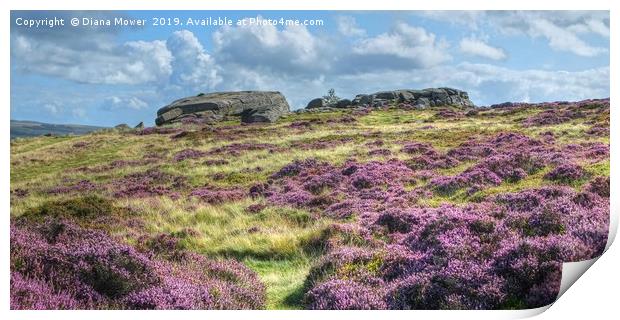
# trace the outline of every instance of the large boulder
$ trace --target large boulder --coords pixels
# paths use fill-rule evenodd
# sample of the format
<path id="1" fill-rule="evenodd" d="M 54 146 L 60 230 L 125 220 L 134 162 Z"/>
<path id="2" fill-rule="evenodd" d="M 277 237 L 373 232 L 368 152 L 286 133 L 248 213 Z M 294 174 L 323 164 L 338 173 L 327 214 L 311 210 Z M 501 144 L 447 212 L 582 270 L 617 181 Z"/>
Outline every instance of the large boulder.
<path id="1" fill-rule="evenodd" d="M 352 101 L 348 99 L 341 99 L 336 103 L 336 107 L 339 108 L 347 108 L 351 106 L 352 105 Z"/>
<path id="2" fill-rule="evenodd" d="M 352 101 L 352 104 L 355 105 L 362 105 L 371 104 L 373 101 L 374 97 L 373 95 L 361 94 L 357 94 Z"/>
<path id="3" fill-rule="evenodd" d="M 322 98 L 317 98 L 312 100 L 307 104 L 306 109 L 310 109 L 326 107 L 326 103 L 324 99 Z"/>
<path id="4" fill-rule="evenodd" d="M 170 123 L 178 122 L 189 116 L 197 118 L 204 118 L 209 120 L 220 119 L 225 116 L 240 116 L 242 122 L 274 122 L 281 116 L 289 112 L 290 108 L 285 98 L 280 92 L 258 91 L 240 91 L 238 92 L 219 92 L 207 94 L 200 94 L 196 96 L 183 98 L 175 101 L 157 111 L 157 117 L 155 121 L 157 125 L 162 125 Z"/>

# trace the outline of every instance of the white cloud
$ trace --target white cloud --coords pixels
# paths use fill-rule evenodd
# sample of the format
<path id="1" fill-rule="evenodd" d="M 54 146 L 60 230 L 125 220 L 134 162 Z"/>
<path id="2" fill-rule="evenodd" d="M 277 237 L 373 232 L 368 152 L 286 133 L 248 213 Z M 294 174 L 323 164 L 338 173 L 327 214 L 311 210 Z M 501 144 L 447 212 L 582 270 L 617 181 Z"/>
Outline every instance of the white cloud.
<path id="1" fill-rule="evenodd" d="M 581 56 L 592 57 L 607 52 L 607 49 L 598 47 L 594 47 L 589 45 L 578 37 L 575 32 L 572 32 L 565 28 L 562 28 L 556 25 L 553 22 L 543 19 L 532 20 L 530 26 L 530 33 L 535 36 L 542 36 L 548 39 L 550 47 L 556 50 L 563 51 L 568 51 Z"/>
<path id="2" fill-rule="evenodd" d="M 350 16 L 340 16 L 336 18 L 338 30 L 342 35 L 349 37 L 361 37 L 366 35 L 366 30 L 358 26 L 356 21 L 354 17 Z"/>
<path id="3" fill-rule="evenodd" d="M 148 104 L 144 101 L 136 97 L 125 97 L 112 96 L 105 98 L 101 107 L 102 109 L 110 111 L 115 110 L 131 109 L 136 110 L 140 110 L 148 108 Z"/>
<path id="4" fill-rule="evenodd" d="M 463 10 L 431 10 L 427 11 L 422 11 L 416 12 L 425 17 L 450 23 L 451 24 L 463 25 L 472 29 L 477 30 L 479 26 L 480 21 L 483 21 L 485 15 L 486 15 L 485 11 Z"/>
<path id="5" fill-rule="evenodd" d="M 351 50 L 351 55 L 345 55 L 340 61 L 353 70 L 361 71 L 379 68 L 384 69 L 409 69 L 428 68 L 443 63 L 451 58 L 447 52 L 448 46 L 447 42 L 441 40 L 437 40 L 435 34 L 426 31 L 424 28 L 412 26 L 402 22 L 397 22 L 389 32 L 383 33 L 373 37 L 364 38 L 355 43 Z"/>
<path id="6" fill-rule="evenodd" d="M 195 91 L 212 89 L 222 80 L 218 73 L 218 68 L 214 60 L 205 50 L 193 33 L 187 30 L 173 32 L 166 42 L 166 47 L 172 57 L 172 61 L 171 84 L 183 87 L 189 87 Z"/>
<path id="7" fill-rule="evenodd" d="M 257 69 L 273 70 L 290 74 L 312 73 L 326 69 L 332 59 L 325 42 L 310 33 L 305 26 L 287 26 L 281 30 L 272 25 L 265 25 L 248 24 L 234 27 L 225 26 L 213 33 L 213 40 L 215 49 L 214 54 L 218 63 L 229 63 L 241 65 Z"/>
<path id="8" fill-rule="evenodd" d="M 494 47 L 479 39 L 473 38 L 463 38 L 460 42 L 459 47 L 461 52 L 470 55 L 477 56 L 494 60 L 502 60 L 507 57 L 505 52 L 503 49 Z"/>
<path id="9" fill-rule="evenodd" d="M 72 114 L 74 118 L 80 118 L 82 119 L 86 117 L 86 110 L 82 108 L 75 108 L 72 110 Z"/>
<path id="10" fill-rule="evenodd" d="M 58 43 L 51 39 L 31 37 L 23 35 L 16 35 L 13 39 L 11 49 L 12 57 L 19 63 L 14 63 L 22 71 L 60 77 L 82 83 L 105 84 L 137 84 L 151 82 L 157 82 L 169 75 L 171 57 L 167 51 L 163 41 L 143 42 L 145 41 L 128 42 L 121 46 L 96 50 L 84 48 L 80 44 L 72 45 L 66 42 Z"/>
<path id="11" fill-rule="evenodd" d="M 49 113 L 53 115 L 55 115 L 59 113 L 59 107 L 56 105 L 52 103 L 47 103 L 43 105 L 44 109 Z"/>
<path id="12" fill-rule="evenodd" d="M 596 34 L 600 35 L 604 37 L 609 37 L 610 35 L 610 31 L 609 26 L 604 23 L 600 20 L 591 19 L 586 22 L 586 23 L 589 28 L 590 31 Z"/>
<path id="13" fill-rule="evenodd" d="M 419 13 L 425 17 L 446 22 L 459 24 L 474 30 L 493 30 L 506 35 L 525 35 L 533 38 L 544 37 L 553 50 L 571 52 L 577 55 L 589 57 L 605 53 L 607 49 L 588 44 L 587 40 L 592 36 L 609 37 L 609 11 L 604 11 L 426 11 Z"/>

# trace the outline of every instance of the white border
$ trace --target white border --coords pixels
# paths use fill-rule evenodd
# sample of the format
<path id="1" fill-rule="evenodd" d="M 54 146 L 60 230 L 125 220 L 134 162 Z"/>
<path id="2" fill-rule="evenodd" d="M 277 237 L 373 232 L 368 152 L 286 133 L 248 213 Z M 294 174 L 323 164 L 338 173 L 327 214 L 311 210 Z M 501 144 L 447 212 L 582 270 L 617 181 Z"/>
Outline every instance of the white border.
<path id="1" fill-rule="evenodd" d="M 6 213 L 2 233 L 2 276 L 1 311 L 6 319 L 37 319 L 41 318 L 64 319 L 96 319 L 148 317 L 155 319 L 181 318 L 186 319 L 222 318 L 243 319 L 249 318 L 280 319 L 314 319 L 318 318 L 373 319 L 382 316 L 401 319 L 449 319 L 453 318 L 474 319 L 518 318 L 531 316 L 544 312 L 547 308 L 519 311 L 369 311 L 362 312 L 304 311 L 200 311 L 182 312 L 178 311 L 140 312 L 114 311 L 63 311 L 43 312 L 29 311 L 21 312 L 9 311 L 9 199 L 10 163 L 9 127 L 6 122 L 10 117 L 10 71 L 9 35 L 10 31 L 10 10 L 432 10 L 611 10 L 611 44 L 610 79 L 612 104 L 616 97 L 617 70 L 614 57 L 618 52 L 618 1 L 591 0 L 587 1 L 568 0 L 560 1 L 521 0 L 517 2 L 475 0 L 463 1 L 453 0 L 414 1 L 382 0 L 333 1 L 301 0 L 233 0 L 205 3 L 192 0 L 158 1 L 115 1 L 111 0 L 99 1 L 61 0 L 49 1 L 21 0 L 17 2 L 1 1 L 2 13 L 2 26 L 0 30 L 0 38 L 3 43 L 1 70 L 3 74 L 1 91 L 4 104 L 0 111 L 5 122 L 0 134 L 4 151 L 2 159 L 2 183 L 0 187 L 2 207 Z M 606 318 L 618 311 L 616 307 L 619 281 L 617 276 L 620 254 L 616 246 L 610 248 L 593 267 L 593 271 L 586 273 L 584 277 L 541 317 L 551 319 L 599 316 Z M 565 266 L 564 277 L 574 282 L 594 261 Z M 618 213 L 618 200 L 611 197 L 612 225 L 609 246 L 617 231 Z M 618 113 L 611 107 L 611 140 L 617 140 Z M 617 172 L 614 164 L 611 168 L 612 195 L 618 195 Z M 611 163 L 617 158 L 618 152 L 616 147 L 611 145 Z M 564 282 L 563 293 L 568 286 Z"/>

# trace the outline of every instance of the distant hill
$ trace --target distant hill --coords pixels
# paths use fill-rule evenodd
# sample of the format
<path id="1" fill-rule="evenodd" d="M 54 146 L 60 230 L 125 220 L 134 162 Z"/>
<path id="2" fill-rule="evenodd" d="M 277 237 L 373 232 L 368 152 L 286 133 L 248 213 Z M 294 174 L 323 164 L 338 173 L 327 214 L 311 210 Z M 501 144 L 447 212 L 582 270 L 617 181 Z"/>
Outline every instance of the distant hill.
<path id="1" fill-rule="evenodd" d="M 85 125 L 63 124 L 53 124 L 31 121 L 10 120 L 10 138 L 12 139 L 20 137 L 28 137 L 39 136 L 47 134 L 58 135 L 80 135 L 106 128 L 104 127 L 91 126 Z"/>

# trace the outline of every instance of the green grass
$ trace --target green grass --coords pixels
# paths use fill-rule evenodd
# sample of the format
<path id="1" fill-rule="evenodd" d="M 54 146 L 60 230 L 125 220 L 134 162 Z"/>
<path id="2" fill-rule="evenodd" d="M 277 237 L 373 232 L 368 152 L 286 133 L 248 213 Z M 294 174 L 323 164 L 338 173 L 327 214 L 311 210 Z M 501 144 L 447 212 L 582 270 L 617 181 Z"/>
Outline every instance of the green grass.
<path id="1" fill-rule="evenodd" d="M 271 309 L 301 309 L 302 288 L 303 282 L 312 263 L 320 253 L 320 249 L 309 246 L 310 240 L 318 238 L 330 221 L 323 219 L 317 220 L 308 212 L 292 208 L 268 207 L 259 213 L 247 213 L 244 209 L 254 202 L 247 200 L 214 206 L 205 205 L 193 200 L 175 201 L 165 198 L 145 200 L 128 200 L 125 205 L 140 213 L 148 234 L 170 233 L 180 233 L 184 230 L 191 229 L 195 235 L 187 235 L 182 240 L 182 245 L 187 249 L 216 258 L 233 258 L 243 262 L 257 273 L 267 288 L 267 307 Z M 257 231 L 248 231 L 253 227 L 258 227 Z"/>
<path id="2" fill-rule="evenodd" d="M 283 310 L 302 309 L 303 289 L 304 281 L 309 271 L 312 261 L 311 259 L 307 258 L 272 260 L 267 259 L 263 260 L 248 258 L 243 261 L 246 265 L 257 273 L 267 288 L 267 309 L 278 309 Z"/>

